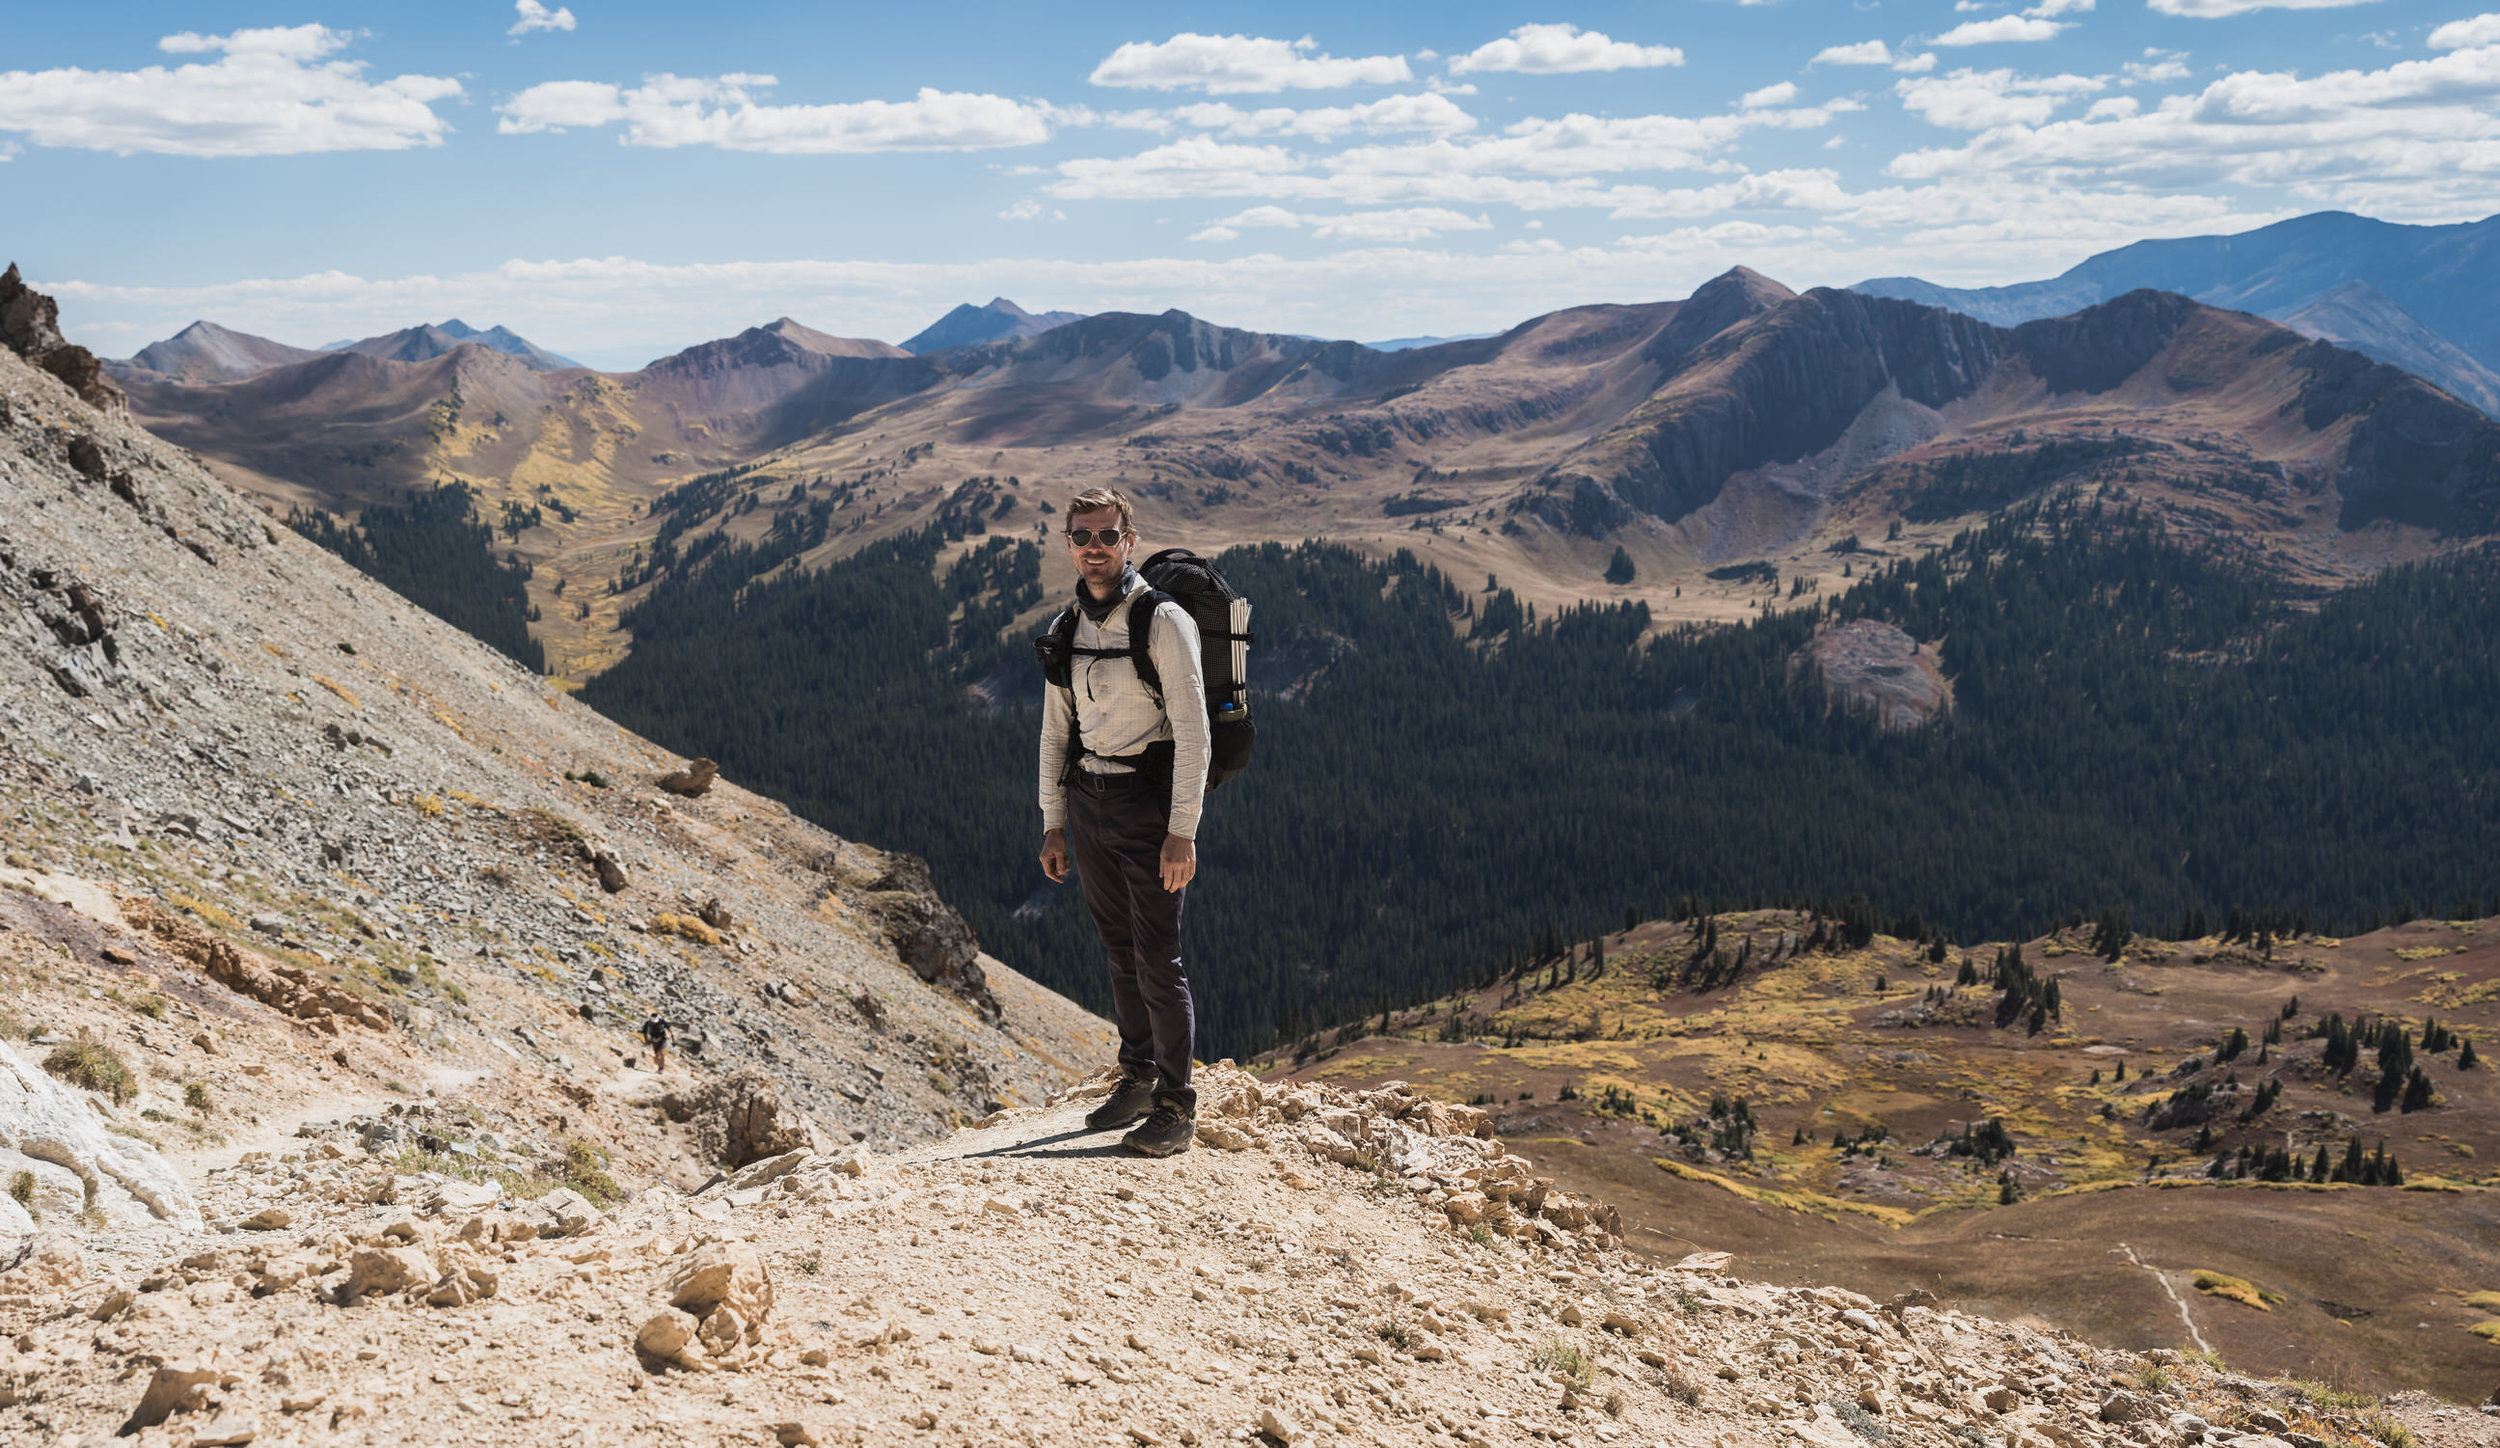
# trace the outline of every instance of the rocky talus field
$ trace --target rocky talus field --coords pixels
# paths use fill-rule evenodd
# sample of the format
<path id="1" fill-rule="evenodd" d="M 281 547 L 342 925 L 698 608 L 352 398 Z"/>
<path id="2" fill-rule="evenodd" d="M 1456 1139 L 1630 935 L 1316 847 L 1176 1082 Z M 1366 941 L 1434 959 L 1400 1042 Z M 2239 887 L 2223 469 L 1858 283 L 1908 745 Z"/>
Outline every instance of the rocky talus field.
<path id="1" fill-rule="evenodd" d="M 1109 1046 L 1105 1025 L 984 955 L 915 860 L 828 835 L 695 763 L 662 754 L 270 523 L 182 452 L 0 351 L 0 1439 L 1 1444 L 324 1443 L 1378 1443 L 2175 1445 L 2488 1443 L 2493 1421 L 2462 1405 L 2355 1397 L 1977 1317 L 1920 1292 L 1889 1299 L 1744 1280 L 1746 1243 L 1657 1258 L 1626 1251 L 1613 1209 L 1565 1190 L 1495 1138 L 1491 1116 L 1406 1089 L 1262 1081 L 1211 1066 L 1196 1151 L 1149 1164 L 1080 1125 Z M 655 1010 L 687 1035 L 664 1074 L 632 1033 Z"/>

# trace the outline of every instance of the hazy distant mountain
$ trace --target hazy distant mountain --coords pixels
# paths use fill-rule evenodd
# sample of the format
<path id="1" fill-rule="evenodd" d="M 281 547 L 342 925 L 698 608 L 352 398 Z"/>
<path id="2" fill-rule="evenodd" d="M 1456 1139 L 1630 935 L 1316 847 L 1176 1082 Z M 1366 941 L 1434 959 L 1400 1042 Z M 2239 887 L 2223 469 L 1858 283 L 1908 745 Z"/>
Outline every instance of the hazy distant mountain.
<path id="1" fill-rule="evenodd" d="M 465 343 L 475 343 L 516 358 L 538 371 L 557 371 L 580 366 L 576 362 L 540 348 L 499 325 L 480 331 L 455 318 L 439 325 L 421 325 L 366 339 L 329 344 L 322 351 L 346 351 L 393 361 L 414 362 L 438 357 Z"/>
<path id="2" fill-rule="evenodd" d="M 2287 321 L 2350 282 L 2363 282 L 2407 318 L 2384 318 L 2381 308 L 2338 307 L 2339 325 L 2352 329 L 2336 339 L 2375 357 L 2403 365 L 2461 397 L 2471 397 L 2500 366 L 2500 312 L 2491 282 L 2500 272 L 2500 214 L 2477 222 L 2437 226 L 2407 226 L 2340 212 L 2321 212 L 2236 235 L 2145 241 L 2093 256 L 2055 279 L 1990 288 L 1949 288 L 1912 277 L 1873 278 L 1851 290 L 1949 308 L 2002 327 L 2070 313 L 2140 288 L 2174 291 L 2207 303 Z M 2422 353 L 2412 328 L 2428 329 L 2480 365 L 2461 373 Z"/>
<path id="3" fill-rule="evenodd" d="M 1484 333 L 1431 335 L 1397 338 L 1363 344 L 1376 351 L 1395 352 L 1435 346 L 1455 342 L 1477 340 L 1496 334 Z"/>
<path id="4" fill-rule="evenodd" d="M 222 327 L 213 322 L 194 322 L 163 341 L 149 343 L 126 362 L 106 362 L 105 367 L 117 376 L 127 370 L 139 370 L 191 382 L 230 382 L 294 362 L 307 362 L 321 353 Z"/>
<path id="5" fill-rule="evenodd" d="M 949 348 L 1009 340 L 1036 335 L 1081 319 L 1082 314 L 1060 311 L 1032 314 L 1005 297 L 995 297 L 986 306 L 958 305 L 935 323 L 902 344 L 902 350 L 918 356 Z"/>
<path id="6" fill-rule="evenodd" d="M 2364 281 L 2343 284 L 2281 321 L 2304 335 L 2340 344 L 2431 381 L 2496 417 L 2500 417 L 2500 372 L 2485 366 Z"/>

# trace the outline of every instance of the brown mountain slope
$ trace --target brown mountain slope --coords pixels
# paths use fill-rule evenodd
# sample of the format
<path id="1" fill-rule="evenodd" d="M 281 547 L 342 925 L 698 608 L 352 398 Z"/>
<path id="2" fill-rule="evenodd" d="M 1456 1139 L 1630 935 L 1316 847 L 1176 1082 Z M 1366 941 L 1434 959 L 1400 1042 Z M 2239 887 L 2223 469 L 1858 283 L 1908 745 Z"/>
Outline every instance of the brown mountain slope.
<path id="1" fill-rule="evenodd" d="M 1878 935 L 1862 947 L 1813 944 L 1819 922 L 1778 910 L 1679 924 L 1646 924 L 1489 986 L 1311 1043 L 1269 1066 L 1288 1076 L 1362 1088 L 1392 1078 L 1490 1107 L 1504 1136 L 1570 1189 L 1617 1202 L 1631 1246 L 1669 1258 L 1697 1249 L 1740 1250 L 1778 1281 L 1835 1281 L 1878 1297 L 1917 1287 L 2135 1347 L 2213 1348 L 2237 1365 L 2357 1387 L 2409 1386 L 2479 1398 L 2500 1375 L 2500 1346 L 2472 1331 L 2494 1315 L 2469 1298 L 2500 1280 L 2484 1227 L 2500 1198 L 2500 1085 L 2484 1048 L 2500 1034 L 2500 922 L 2420 922 L 2351 939 L 2128 941 L 2112 961 L 2083 927 L 2021 944 L 2033 973 L 2060 986 L 2060 1011 L 2034 1033 L 2020 1014 L 2002 1028 L 1990 946 L 1931 960 L 1919 945 Z M 2376 1054 L 2339 1070 L 2317 1033 L 2331 1015 L 2399 1023 L 2419 1046 L 2429 1021 L 2475 1044 L 2415 1053 L 2434 1091 L 2427 1107 L 2378 1109 Z M 2354 1142 L 2402 1163 L 2404 1188 L 2307 1181 L 2321 1147 L 2336 1164 Z M 2213 1181 L 2208 1164 L 2248 1149 L 2297 1157 L 2301 1182 Z M 2196 1287 L 2199 1271 L 2255 1283 L 2256 1305 Z M 1969 1150 L 1991 1119 L 2006 1127 L 2009 1156 Z M 1957 986 L 1965 955 L 1983 978 Z"/>
<path id="2" fill-rule="evenodd" d="M 107 362 L 108 369 L 118 377 L 129 371 L 151 372 L 189 383 L 212 383 L 238 380 L 272 368 L 316 359 L 318 352 L 235 331 L 206 320 L 195 322 L 170 338 L 145 347 L 125 362 Z"/>
<path id="3" fill-rule="evenodd" d="M 1152 538 L 1199 548 L 1308 537 L 1429 550 L 1453 572 L 1496 572 L 1534 601 L 1642 597 L 1661 620 L 1737 617 L 1760 601 L 1760 587 L 1707 574 L 1756 561 L 1814 584 L 1849 565 L 1848 541 L 1880 530 L 1913 549 L 1971 516 L 2067 482 L 2099 485 L 2323 585 L 2494 530 L 2500 511 L 2500 424 L 2400 372 L 2255 318 L 2145 291 L 2066 317 L 2005 329 L 1911 303 L 1820 289 L 1801 296 L 1739 268 L 1677 303 L 1571 308 L 1492 337 L 1400 352 L 1224 328 L 1181 314 L 1100 314 L 1017 340 L 911 357 L 880 344 L 833 344 L 787 320 L 665 358 L 636 374 L 536 374 L 465 348 L 420 370 L 347 373 L 310 362 L 218 388 L 142 382 L 133 393 L 141 419 L 272 495 L 344 509 L 437 477 L 477 484 L 488 506 L 548 504 L 514 546 L 538 567 L 546 636 L 571 677 L 617 656 L 612 603 L 556 602 L 557 583 L 600 595 L 660 527 L 644 510 L 662 490 L 700 474 L 748 468 L 696 528 L 756 537 L 813 492 L 843 512 L 829 551 L 929 521 L 966 479 L 1012 477 L 1046 497 L 1105 481 L 1127 486 L 1144 502 Z M 1630 585 L 1599 581 L 1617 546 L 1637 565 Z"/>

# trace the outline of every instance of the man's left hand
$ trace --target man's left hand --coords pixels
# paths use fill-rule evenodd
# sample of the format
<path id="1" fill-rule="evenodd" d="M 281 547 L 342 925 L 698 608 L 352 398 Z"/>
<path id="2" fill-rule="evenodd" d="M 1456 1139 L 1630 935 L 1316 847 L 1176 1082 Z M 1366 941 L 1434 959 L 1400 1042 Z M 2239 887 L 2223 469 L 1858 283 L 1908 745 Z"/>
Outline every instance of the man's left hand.
<path id="1" fill-rule="evenodd" d="M 1196 857 L 1194 841 L 1188 838 L 1167 834 L 1160 855 L 1161 880 L 1167 892 L 1179 892 L 1193 880 L 1196 868 Z"/>

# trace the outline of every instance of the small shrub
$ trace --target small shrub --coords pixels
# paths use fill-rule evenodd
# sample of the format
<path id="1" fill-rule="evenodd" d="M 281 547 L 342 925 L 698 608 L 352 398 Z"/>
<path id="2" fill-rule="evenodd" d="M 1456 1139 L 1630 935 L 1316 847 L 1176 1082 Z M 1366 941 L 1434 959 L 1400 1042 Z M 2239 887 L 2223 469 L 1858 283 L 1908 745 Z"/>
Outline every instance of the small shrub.
<path id="1" fill-rule="evenodd" d="M 564 1143 L 562 1184 L 570 1187 L 603 1210 L 624 1198 L 624 1192 L 606 1170 L 610 1163 L 610 1153 L 604 1148 L 579 1138 L 567 1138 Z"/>
<path id="2" fill-rule="evenodd" d="M 74 1041 L 57 1046 L 41 1063 L 46 1071 L 75 1086 L 109 1096 L 117 1104 L 125 1103 L 135 1094 L 136 1086 L 128 1067 L 111 1048 L 92 1041 Z"/>
<path id="3" fill-rule="evenodd" d="M 438 818 L 443 815 L 445 807 L 438 797 L 428 794 L 422 794 L 414 797 L 412 801 L 414 807 L 422 815 L 428 818 Z"/>
<path id="4" fill-rule="evenodd" d="M 1413 1334 L 1402 1324 L 1390 1319 L 1380 1324 L 1374 1330 L 1381 1341 L 1388 1342 L 1402 1352 L 1413 1345 Z"/>
<path id="5" fill-rule="evenodd" d="M 1698 1381 L 1680 1368 L 1667 1372 L 1662 1385 L 1669 1397 L 1688 1406 L 1698 1406 L 1702 1395 L 1702 1389 Z"/>
<path id="6" fill-rule="evenodd" d="M 2172 1380 L 2168 1372 L 2158 1364 L 2147 1362 L 2138 1366 L 2133 1376 L 2136 1386 L 2144 1393 L 2156 1395 L 2163 1393 L 2171 1386 Z"/>
<path id="7" fill-rule="evenodd" d="M 2500 1343 L 2500 1318 L 2473 1324 L 2467 1330 L 2489 1342 Z"/>
<path id="8" fill-rule="evenodd" d="M 137 997 L 130 1002 L 135 1010 L 153 1020 L 163 1020 L 170 1006 L 167 998 L 160 994 L 151 992 Z"/>
<path id="9" fill-rule="evenodd" d="M 185 1106 L 189 1109 L 204 1115 L 212 1110 L 212 1098 L 206 1086 L 202 1083 L 194 1081 L 185 1084 L 183 1094 Z"/>
<path id="10" fill-rule="evenodd" d="M 2364 1432 L 2389 1448 L 2416 1448 L 2416 1439 L 2407 1427 L 2390 1413 L 2378 1412 L 2366 1419 L 2362 1426 Z"/>
<path id="11" fill-rule="evenodd" d="M 22 1169 L 13 1174 L 9 1187 L 9 1196 L 22 1207 L 32 1211 L 37 1188 L 37 1180 L 32 1170 Z"/>
<path id="12" fill-rule="evenodd" d="M 800 1271 L 809 1275 L 815 1275 L 820 1272 L 822 1263 L 820 1250 L 811 1249 L 806 1255 L 798 1260 L 796 1264 Z"/>
<path id="13" fill-rule="evenodd" d="M 2311 1380 L 2296 1380 L 2291 1384 L 2296 1393 L 2314 1409 L 2320 1412 L 2354 1412 L 2374 1407 L 2378 1399 L 2369 1394 L 2339 1389 L 2325 1383 Z"/>
<path id="14" fill-rule="evenodd" d="M 1581 1349 L 1555 1335 L 1537 1348 L 1531 1361 L 1541 1370 L 1560 1373 L 1585 1388 L 1594 1384 L 1595 1364 Z"/>
<path id="15" fill-rule="evenodd" d="M 1689 1316 L 1699 1316 L 1705 1309 L 1706 1303 L 1700 1296 L 1689 1289 L 1679 1288 L 1676 1292 L 1676 1299 L 1679 1309 Z"/>
<path id="16" fill-rule="evenodd" d="M 1826 1399 L 1826 1406 L 1859 1438 L 1869 1443 L 1885 1443 L 1892 1437 L 1892 1431 L 1858 1403 L 1837 1397 Z"/>
<path id="17" fill-rule="evenodd" d="M 1489 1227 L 1480 1222 L 1469 1227 L 1469 1237 L 1476 1245 L 1489 1248 L 1496 1246 L 1496 1238 Z"/>
<path id="18" fill-rule="evenodd" d="M 2500 1291 L 2478 1291 L 2466 1295 L 2463 1300 L 2466 1306 L 2487 1311 L 2500 1312 Z"/>

